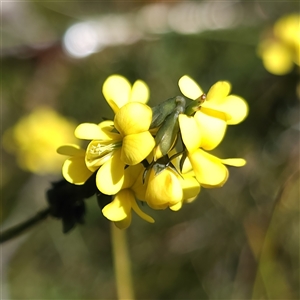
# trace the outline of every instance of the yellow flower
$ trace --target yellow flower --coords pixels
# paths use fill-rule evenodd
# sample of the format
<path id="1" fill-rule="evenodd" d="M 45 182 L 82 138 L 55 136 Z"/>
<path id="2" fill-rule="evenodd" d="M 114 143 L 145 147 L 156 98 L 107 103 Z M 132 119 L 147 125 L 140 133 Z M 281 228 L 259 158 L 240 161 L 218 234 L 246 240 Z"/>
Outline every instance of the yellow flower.
<path id="1" fill-rule="evenodd" d="M 268 38 L 264 40 L 259 44 L 258 49 L 258 55 L 262 58 L 264 66 L 270 73 L 277 75 L 283 75 L 289 73 L 293 68 L 295 64 L 299 66 L 300 64 L 300 15 L 298 14 L 293 14 L 282 17 L 275 24 L 273 30 L 273 37 Z"/>
<path id="2" fill-rule="evenodd" d="M 58 173 L 63 162 L 63 158 L 56 154 L 56 148 L 64 142 L 74 143 L 76 139 L 73 134 L 75 126 L 75 124 L 57 113 L 53 109 L 46 107 L 41 107 L 35 109 L 32 113 L 20 119 L 14 127 L 9 129 L 4 133 L 3 140 L 3 147 L 9 152 L 14 153 L 17 157 L 18 165 L 25 170 L 40 174 L 53 173 Z"/>
<path id="3" fill-rule="evenodd" d="M 168 207 L 172 210 L 176 211 L 179 210 L 184 202 L 191 202 L 199 194 L 200 190 L 200 185 L 191 173 L 186 173 L 180 174 L 171 168 L 170 167 L 166 167 L 161 170 L 157 173 L 157 169 L 153 168 L 149 171 L 149 173 L 146 184 L 146 189 L 144 198 L 147 203 L 151 208 L 156 209 L 165 209 Z"/>
<path id="4" fill-rule="evenodd" d="M 121 229 L 125 229 L 130 225 L 131 221 L 131 210 L 134 210 L 140 217 L 149 222 L 152 223 L 154 222 L 153 218 L 144 213 L 139 207 L 136 201 L 137 192 L 134 183 L 135 185 L 136 179 L 141 180 L 141 176 L 140 176 L 143 171 L 143 167 L 139 164 L 140 165 L 130 166 L 125 169 L 124 176 L 124 180 L 121 189 L 114 197 L 113 201 L 105 206 L 102 211 L 103 215 L 108 219 L 114 222 L 116 226 Z"/>
<path id="5" fill-rule="evenodd" d="M 130 82 L 124 77 L 120 75 L 110 75 L 106 80 L 103 85 L 102 91 L 105 98 L 108 103 L 116 114 L 120 108 L 126 104 L 131 102 L 135 102 L 146 103 L 149 99 L 149 89 L 145 82 L 138 80 L 131 86 Z"/>
<path id="6" fill-rule="evenodd" d="M 227 125 L 239 124 L 248 115 L 248 106 L 245 100 L 240 97 L 234 95 L 230 95 L 231 85 L 225 81 L 219 81 L 210 88 L 205 100 L 198 109 L 193 116 L 188 116 L 184 114 L 179 114 L 179 124 L 183 140 L 188 150 L 192 152 L 201 147 L 206 150 L 212 150 L 221 142 L 225 134 Z M 187 97 L 194 100 L 201 99 L 201 97 L 204 93 L 196 82 L 185 74 L 179 81 L 179 86 L 182 93 Z"/>
<path id="7" fill-rule="evenodd" d="M 205 100 L 193 116 L 188 116 L 184 114 L 179 115 L 179 123 L 182 139 L 187 151 L 187 156 L 192 168 L 199 183 L 205 187 L 215 187 L 222 186 L 226 181 L 228 177 L 228 170 L 224 164 L 235 166 L 242 166 L 246 164 L 245 160 L 239 158 L 222 160 L 204 151 L 214 149 L 222 140 L 225 134 L 227 125 L 237 124 L 244 120 L 248 113 L 248 106 L 245 100 L 235 95 L 230 95 L 231 85 L 225 81 L 219 81 L 210 88 Z M 194 100 L 199 100 L 204 93 L 199 86 L 189 77 L 185 75 L 179 81 L 179 87 L 184 95 Z"/>
<path id="8" fill-rule="evenodd" d="M 76 145 L 67 145 L 59 148 L 58 152 L 69 156 L 63 166 L 63 176 L 70 182 L 76 184 L 84 184 L 93 173 L 96 175 L 96 185 L 101 193 L 113 196 L 113 200 L 102 209 L 103 215 L 121 229 L 127 228 L 130 224 L 133 210 L 142 218 L 147 221 L 153 223 L 153 219 L 142 211 L 137 203 L 137 199 L 145 202 L 152 208 L 158 210 L 169 208 L 174 211 L 179 210 L 184 203 L 192 202 L 198 195 L 202 185 L 209 188 L 222 186 L 228 178 L 228 170 L 225 165 L 242 166 L 246 163 L 244 159 L 220 159 L 204 151 L 213 149 L 220 143 L 224 136 L 227 126 L 231 124 L 237 124 L 245 118 L 248 112 L 247 103 L 241 98 L 230 94 L 231 85 L 227 82 L 218 82 L 212 86 L 206 97 L 199 86 L 192 79 L 185 75 L 179 81 L 179 86 L 183 94 L 190 99 L 179 96 L 169 99 L 164 103 L 152 109 L 146 105 L 149 94 L 147 86 L 141 81 L 137 81 L 132 87 L 124 77 L 117 75 L 113 75 L 106 80 L 103 86 L 103 93 L 107 101 L 115 113 L 114 121 L 104 121 L 99 124 L 85 123 L 79 125 L 75 131 L 75 136 L 80 139 L 91 140 L 85 151 Z M 181 135 L 184 145 L 182 151 L 178 154 L 175 149 L 177 139 Z"/>
<path id="9" fill-rule="evenodd" d="M 238 158 L 220 159 L 208 153 L 201 149 L 198 149 L 192 153 L 188 153 L 188 158 L 187 163 L 190 164 L 195 174 L 197 181 L 204 187 L 220 187 L 224 185 L 227 180 L 229 175 L 228 170 L 224 165 L 228 165 L 238 167 L 244 166 L 246 163 L 245 159 Z"/>
<path id="10" fill-rule="evenodd" d="M 242 98 L 238 96 L 230 94 L 231 88 L 231 84 L 226 81 L 219 81 L 211 87 L 208 93 L 207 93 L 205 101 L 201 105 L 200 111 L 208 116 L 224 120 L 228 125 L 232 125 L 237 124 L 243 121 L 246 117 L 248 113 L 248 106 L 246 101 Z M 195 100 L 201 97 L 204 93 L 200 87 L 193 79 L 186 75 L 180 78 L 178 83 L 181 91 L 185 96 L 191 99 Z"/>
<path id="11" fill-rule="evenodd" d="M 99 124 L 84 123 L 79 125 L 75 131 L 76 138 L 92 140 L 88 146 L 85 156 L 86 167 L 93 172 L 100 168 L 97 172 L 96 183 L 99 190 L 103 193 L 109 195 L 114 195 L 120 190 L 124 181 L 124 171 L 125 165 L 136 165 L 146 158 L 153 149 L 155 144 L 154 139 L 148 130 L 150 126 L 152 117 L 152 111 L 147 105 L 136 102 L 124 104 L 115 116 L 114 121 L 105 121 Z M 75 168 L 63 168 L 63 174 L 66 179 L 72 183 L 79 184 L 83 184 L 76 181 L 77 177 L 75 165 L 77 161 L 73 159 L 72 164 Z M 82 168 L 82 161 L 78 160 L 79 168 Z"/>

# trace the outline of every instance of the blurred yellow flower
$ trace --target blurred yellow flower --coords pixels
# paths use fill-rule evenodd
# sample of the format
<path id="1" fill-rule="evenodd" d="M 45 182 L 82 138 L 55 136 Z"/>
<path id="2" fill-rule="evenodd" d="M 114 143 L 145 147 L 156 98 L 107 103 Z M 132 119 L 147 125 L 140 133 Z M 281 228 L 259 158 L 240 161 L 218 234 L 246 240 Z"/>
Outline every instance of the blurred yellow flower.
<path id="1" fill-rule="evenodd" d="M 18 164 L 23 169 L 35 173 L 41 174 L 56 173 L 60 171 L 63 160 L 63 158 L 56 153 L 57 147 L 66 142 L 72 143 L 76 140 L 73 133 L 75 128 L 75 124 L 48 107 L 41 107 L 36 109 L 30 114 L 23 117 L 11 128 L 4 132 L 2 143 L 5 150 L 16 155 Z"/>
<path id="2" fill-rule="evenodd" d="M 277 75 L 283 75 L 288 73 L 292 71 L 294 64 L 300 66 L 300 14 L 291 14 L 281 17 L 275 24 L 273 28 L 273 36 L 263 40 L 258 47 L 258 55 L 262 58 L 264 66 L 270 73 Z"/>

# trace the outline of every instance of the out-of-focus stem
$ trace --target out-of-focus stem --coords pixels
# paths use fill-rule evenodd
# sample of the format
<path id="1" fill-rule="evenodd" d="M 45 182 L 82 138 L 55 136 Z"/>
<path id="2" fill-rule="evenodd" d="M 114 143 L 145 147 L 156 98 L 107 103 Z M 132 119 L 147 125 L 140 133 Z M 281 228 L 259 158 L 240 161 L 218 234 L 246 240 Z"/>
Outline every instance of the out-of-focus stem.
<path id="1" fill-rule="evenodd" d="M 2 243 L 18 236 L 23 233 L 34 225 L 47 218 L 50 213 L 50 208 L 47 208 L 37 213 L 36 215 L 29 219 L 13 227 L 3 231 L 0 234 L 0 243 Z"/>
<path id="2" fill-rule="evenodd" d="M 128 249 L 127 241 L 126 230 L 121 230 L 116 227 L 112 221 L 111 224 L 111 236 L 113 252 L 113 256 L 115 275 L 118 299 L 134 300 L 134 292 L 132 279 L 131 266 L 131 262 Z"/>

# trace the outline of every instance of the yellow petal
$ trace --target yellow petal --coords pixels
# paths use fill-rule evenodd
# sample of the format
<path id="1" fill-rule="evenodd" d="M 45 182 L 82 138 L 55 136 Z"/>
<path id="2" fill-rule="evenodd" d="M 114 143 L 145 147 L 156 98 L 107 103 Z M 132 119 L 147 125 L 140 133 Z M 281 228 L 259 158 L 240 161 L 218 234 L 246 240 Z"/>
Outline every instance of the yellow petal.
<path id="1" fill-rule="evenodd" d="M 130 97 L 130 101 L 132 102 L 136 102 L 147 103 L 149 99 L 149 93 L 150 95 L 149 89 L 147 85 L 144 81 L 140 80 L 138 80 L 133 84 Z"/>
<path id="2" fill-rule="evenodd" d="M 123 106 L 118 112 L 115 116 L 114 123 L 117 130 L 124 136 L 137 133 L 143 132 L 148 130 L 150 126 L 152 119 L 152 111 L 150 107 L 142 103 L 135 102 L 131 102 Z"/>
<path id="3" fill-rule="evenodd" d="M 170 205 L 169 208 L 174 211 L 176 211 L 180 210 L 182 206 L 182 202 L 180 201 L 174 205 Z"/>
<path id="4" fill-rule="evenodd" d="M 201 142 L 201 147 L 206 150 L 210 150 L 215 148 L 216 147 L 217 147 L 224 137 L 226 129 L 227 126 L 225 121 L 222 119 L 217 118 L 213 116 L 206 114 L 201 111 L 197 111 L 194 117 L 199 127 L 199 131 L 200 131 L 202 135 Z"/>
<path id="5" fill-rule="evenodd" d="M 114 126 L 114 122 L 110 120 L 106 120 L 98 124 L 99 127 L 102 135 L 102 139 L 105 140 L 115 140 L 113 141 L 121 140 L 122 138 L 120 134 L 116 132 L 115 128 Z M 113 132 L 114 130 L 115 132 Z"/>
<path id="6" fill-rule="evenodd" d="M 237 167 L 241 167 L 245 165 L 246 165 L 246 160 L 245 160 L 241 158 L 229 158 L 227 159 L 220 159 L 222 163 L 228 165 Z"/>
<path id="7" fill-rule="evenodd" d="M 248 114 L 248 105 L 246 101 L 242 98 L 234 95 L 229 95 L 229 96 L 225 98 L 224 102 L 219 105 L 221 111 L 225 113 L 229 116 L 229 119 L 227 120 L 227 124 L 232 125 L 237 124 L 241 122 L 245 119 Z"/>
<path id="8" fill-rule="evenodd" d="M 161 150 L 160 145 L 157 145 L 154 149 L 153 153 L 154 157 L 154 161 L 156 161 L 163 156 L 163 154 Z"/>
<path id="9" fill-rule="evenodd" d="M 75 130 L 75 136 L 80 139 L 92 140 L 95 139 L 100 140 L 106 137 L 103 135 L 101 131 L 99 126 L 97 124 L 89 123 L 81 123 Z"/>
<path id="10" fill-rule="evenodd" d="M 193 153 L 189 153 L 188 157 L 191 163 L 198 181 L 201 185 L 203 184 L 213 186 L 218 186 L 222 183 L 223 185 L 228 177 L 228 170 L 221 162 L 218 158 L 199 149 Z"/>
<path id="11" fill-rule="evenodd" d="M 180 182 L 183 192 L 183 196 L 182 200 L 187 200 L 193 198 L 195 198 L 200 192 L 200 185 L 198 181 L 193 177 L 184 176 L 183 178 L 180 178 Z"/>
<path id="12" fill-rule="evenodd" d="M 182 172 L 184 174 L 193 172 L 193 169 L 189 159 L 187 158 L 186 158 L 183 165 Z"/>
<path id="13" fill-rule="evenodd" d="M 129 102 L 129 97 L 131 89 L 131 85 L 128 80 L 124 77 L 119 75 L 112 75 L 107 78 L 103 85 L 102 91 L 105 98 L 108 103 L 111 107 L 115 113 L 124 105 Z"/>
<path id="14" fill-rule="evenodd" d="M 196 197 L 198 196 L 191 198 L 185 200 L 185 203 L 191 203 L 198 198 Z"/>
<path id="15" fill-rule="evenodd" d="M 262 43 L 260 51 L 263 61 L 264 67 L 271 73 L 277 75 L 283 75 L 289 73 L 293 68 L 293 64 L 292 55 L 290 49 L 282 43 L 270 41 L 266 41 L 265 43 Z"/>
<path id="16" fill-rule="evenodd" d="M 291 46 L 296 46 L 299 50 L 300 32 L 300 14 L 294 13 L 296 14 L 289 14 L 282 17 L 278 20 L 274 26 L 274 33 L 276 37 L 283 41 L 287 44 Z"/>
<path id="17" fill-rule="evenodd" d="M 220 102 L 218 104 L 206 102 L 202 105 L 201 111 L 210 115 L 217 117 L 226 121 L 228 125 L 232 125 L 237 124 L 241 122 L 245 119 L 248 114 L 248 105 L 246 101 L 242 98 L 238 96 L 233 95 L 229 95 Z"/>
<path id="18" fill-rule="evenodd" d="M 105 206 L 102 210 L 103 215 L 108 219 L 112 221 L 120 221 L 126 219 L 131 213 L 131 198 L 134 197 L 131 191 L 127 189 L 123 190 L 122 190 L 116 194 L 113 201 Z"/>
<path id="19" fill-rule="evenodd" d="M 63 165 L 62 170 L 63 175 L 66 180 L 71 183 L 79 185 L 83 185 L 86 181 L 93 173 L 86 167 L 84 157 L 79 157 L 75 156 L 66 160 Z"/>
<path id="20" fill-rule="evenodd" d="M 138 164 L 136 165 L 127 167 L 124 171 L 124 181 L 122 187 L 122 189 L 131 188 L 134 184 L 137 179 L 140 175 L 140 174 L 143 170 L 143 166 L 142 164 Z"/>
<path id="21" fill-rule="evenodd" d="M 179 123 L 182 139 L 185 145 L 189 152 L 193 152 L 197 149 L 200 148 L 202 139 L 202 132 L 201 132 L 197 122 L 194 118 L 195 117 L 190 117 L 180 113 L 179 118 Z"/>
<path id="22" fill-rule="evenodd" d="M 64 155 L 73 156 L 80 156 L 84 157 L 85 153 L 85 150 L 80 148 L 80 146 L 74 144 L 70 144 L 68 145 L 64 145 L 60 147 L 57 149 L 57 153 Z"/>
<path id="23" fill-rule="evenodd" d="M 217 118 L 221 119 L 227 122 L 227 121 L 231 117 L 224 112 L 219 111 L 220 107 L 220 105 L 212 103 L 206 102 L 204 102 L 201 107 L 201 112 L 206 113 L 206 114 L 211 116 Z"/>
<path id="24" fill-rule="evenodd" d="M 134 183 L 131 187 L 131 188 L 134 192 L 136 198 L 142 201 L 146 200 L 145 199 L 145 197 L 146 189 L 147 185 L 143 183 L 143 173 L 144 175 L 143 167 L 141 172 Z M 135 165 L 134 167 L 136 167 Z"/>
<path id="25" fill-rule="evenodd" d="M 217 103 L 215 104 L 222 102 L 223 99 L 230 93 L 231 87 L 230 83 L 226 81 L 219 81 L 212 86 L 207 94 L 207 96 L 206 101 L 208 102 Z"/>
<path id="26" fill-rule="evenodd" d="M 96 184 L 99 190 L 103 193 L 107 195 L 113 195 L 119 192 L 123 184 L 124 180 L 124 164 L 121 159 L 121 150 L 117 150 L 110 159 L 101 166 L 97 173 L 96 180 Z"/>
<path id="27" fill-rule="evenodd" d="M 124 219 L 122 221 L 114 222 L 115 226 L 122 230 L 123 229 L 125 229 L 129 227 L 131 223 L 132 215 L 131 213 L 130 215 L 129 215 Z"/>
<path id="28" fill-rule="evenodd" d="M 131 134 L 124 137 L 122 147 L 122 155 L 121 153 L 122 160 L 125 164 L 130 165 L 135 165 L 139 163 L 147 157 L 153 149 L 155 145 L 155 141 L 150 132 L 146 131 L 144 132 L 135 134 Z"/>
<path id="29" fill-rule="evenodd" d="M 178 84 L 182 94 L 189 98 L 194 100 L 200 97 L 203 93 L 203 92 L 199 86 L 193 79 L 186 75 L 183 75 L 179 80 Z"/>
<path id="30" fill-rule="evenodd" d="M 131 204 L 132 208 L 135 212 L 138 215 L 143 219 L 148 222 L 150 223 L 154 223 L 155 222 L 154 219 L 142 211 L 138 205 L 137 205 L 136 201 L 133 196 L 133 198 L 131 198 Z"/>
<path id="31" fill-rule="evenodd" d="M 163 209 L 170 205 L 174 205 L 181 200 L 183 195 L 181 186 L 179 180 L 175 174 L 171 170 L 166 169 L 160 173 L 155 175 L 152 169 L 148 181 L 145 199 L 150 207 L 157 209 L 161 208 Z"/>

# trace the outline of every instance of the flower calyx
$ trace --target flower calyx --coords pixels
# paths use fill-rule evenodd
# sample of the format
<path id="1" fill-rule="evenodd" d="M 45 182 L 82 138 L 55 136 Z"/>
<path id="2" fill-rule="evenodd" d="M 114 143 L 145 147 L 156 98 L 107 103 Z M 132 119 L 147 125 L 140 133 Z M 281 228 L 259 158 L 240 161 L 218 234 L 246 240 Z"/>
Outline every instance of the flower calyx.
<path id="1" fill-rule="evenodd" d="M 180 114 L 184 113 L 186 104 L 186 100 L 183 96 L 178 96 L 173 98 L 176 105 L 172 112 L 169 112 L 158 131 L 155 137 L 155 141 L 156 145 L 154 149 L 154 160 L 157 161 L 161 157 L 167 155 L 174 146 L 177 140 L 179 129 L 179 123 L 178 118 Z"/>
<path id="2" fill-rule="evenodd" d="M 160 158 L 156 161 L 152 161 L 152 163 L 148 164 L 145 168 L 142 178 L 143 179 L 143 183 L 145 183 L 148 172 L 152 169 L 153 169 L 155 176 L 158 175 L 167 168 L 169 168 L 182 177 L 181 175 L 171 161 L 171 160 L 175 158 L 175 156 L 178 156 L 178 153 L 170 158 L 169 157 L 168 155 L 165 155 Z M 179 155 L 181 154 L 180 152 Z"/>
<path id="3" fill-rule="evenodd" d="M 186 106 L 185 110 L 185 114 L 189 116 L 195 115 L 194 114 L 194 113 L 201 109 L 201 105 L 204 103 L 207 97 L 205 93 L 204 93 L 196 99 L 195 100 L 191 100 L 189 104 Z"/>

